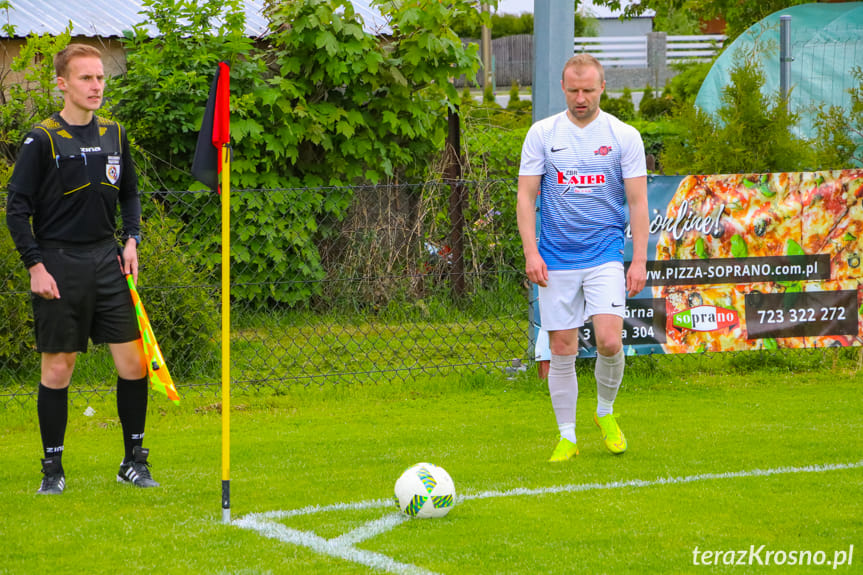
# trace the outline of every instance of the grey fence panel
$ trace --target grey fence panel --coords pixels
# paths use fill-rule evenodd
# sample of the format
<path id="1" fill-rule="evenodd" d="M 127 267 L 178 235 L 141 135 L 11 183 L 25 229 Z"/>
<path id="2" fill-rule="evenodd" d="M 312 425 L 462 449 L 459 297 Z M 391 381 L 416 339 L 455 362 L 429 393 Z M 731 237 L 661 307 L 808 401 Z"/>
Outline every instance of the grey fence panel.
<path id="1" fill-rule="evenodd" d="M 669 36 L 662 32 L 641 36 L 619 37 L 574 37 L 573 53 L 587 52 L 597 56 L 606 68 L 609 90 L 619 90 L 625 87 L 642 88 L 649 83 L 655 87 L 660 87 L 678 72 L 669 65 L 680 63 L 711 60 L 721 49 L 726 36 L 721 35 Z M 514 80 L 521 86 L 531 86 L 533 79 L 533 35 L 525 34 L 492 39 L 492 47 L 494 74 L 494 84 L 497 89 L 509 88 Z M 482 75 L 481 70 L 469 85 L 482 86 Z M 462 39 L 465 44 L 477 44 L 481 51 L 481 42 L 476 39 Z M 458 87 L 466 86 L 466 80 L 463 76 L 454 81 Z"/>
<path id="2" fill-rule="evenodd" d="M 520 86 L 532 85 L 533 73 L 533 35 L 515 35 L 496 39 L 492 41 L 492 49 L 494 56 L 494 69 L 496 85 L 503 87 L 510 87 L 515 80 Z"/>
<path id="3" fill-rule="evenodd" d="M 514 80 L 521 86 L 527 86 L 532 85 L 534 60 L 533 53 L 533 35 L 526 34 L 503 37 L 492 40 L 493 67 L 493 81 L 496 87 L 510 87 Z M 480 69 L 472 82 L 468 83 L 464 75 L 455 80 L 456 87 L 463 87 L 467 84 L 473 87 L 482 86 L 482 71 Z M 464 44 L 476 44 L 481 52 L 481 42 L 476 39 L 462 39 Z"/>

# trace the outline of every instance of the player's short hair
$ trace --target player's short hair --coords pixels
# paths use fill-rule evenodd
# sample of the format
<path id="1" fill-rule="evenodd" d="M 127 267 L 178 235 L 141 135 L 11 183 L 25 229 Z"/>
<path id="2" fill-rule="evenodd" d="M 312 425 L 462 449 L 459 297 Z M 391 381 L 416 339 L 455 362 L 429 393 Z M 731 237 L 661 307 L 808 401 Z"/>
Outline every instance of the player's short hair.
<path id="1" fill-rule="evenodd" d="M 600 82 L 601 84 L 605 82 L 604 75 L 604 69 L 601 63 L 592 55 L 585 53 L 579 53 L 568 59 L 563 68 L 561 78 L 563 82 L 566 69 L 585 66 L 593 66 L 598 70 Z"/>
<path id="2" fill-rule="evenodd" d="M 99 49 L 86 44 L 76 43 L 72 43 L 56 54 L 53 59 L 56 77 L 65 77 L 68 71 L 69 62 L 74 58 L 83 57 L 95 57 L 101 59 L 102 55 Z"/>

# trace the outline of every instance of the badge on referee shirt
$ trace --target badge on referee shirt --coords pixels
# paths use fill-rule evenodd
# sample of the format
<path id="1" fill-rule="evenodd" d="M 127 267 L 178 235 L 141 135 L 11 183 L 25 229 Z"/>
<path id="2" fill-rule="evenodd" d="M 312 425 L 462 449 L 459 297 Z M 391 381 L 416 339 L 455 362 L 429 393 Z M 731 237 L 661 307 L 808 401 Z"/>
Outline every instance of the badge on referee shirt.
<path id="1" fill-rule="evenodd" d="M 120 162 L 122 158 L 118 155 L 109 155 L 107 158 L 106 171 L 106 175 L 111 184 L 117 184 L 120 178 L 121 168 Z"/>

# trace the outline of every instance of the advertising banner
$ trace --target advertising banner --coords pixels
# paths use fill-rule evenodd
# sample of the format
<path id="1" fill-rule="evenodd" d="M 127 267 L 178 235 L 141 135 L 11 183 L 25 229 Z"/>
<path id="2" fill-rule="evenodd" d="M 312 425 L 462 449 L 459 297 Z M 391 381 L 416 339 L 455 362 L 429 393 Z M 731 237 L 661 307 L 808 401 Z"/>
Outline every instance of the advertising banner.
<path id="1" fill-rule="evenodd" d="M 802 173 L 666 176 L 650 176 L 648 186 L 650 222 L 646 288 L 627 304 L 623 341 L 626 354 L 686 353 L 863 345 L 863 274 L 860 261 L 863 254 L 863 169 Z M 596 355 L 591 323 L 580 329 L 580 356 Z M 547 334 L 540 332 L 536 345 L 536 360 L 548 359 Z M 627 226 L 626 266 L 631 258 L 632 247 Z"/>

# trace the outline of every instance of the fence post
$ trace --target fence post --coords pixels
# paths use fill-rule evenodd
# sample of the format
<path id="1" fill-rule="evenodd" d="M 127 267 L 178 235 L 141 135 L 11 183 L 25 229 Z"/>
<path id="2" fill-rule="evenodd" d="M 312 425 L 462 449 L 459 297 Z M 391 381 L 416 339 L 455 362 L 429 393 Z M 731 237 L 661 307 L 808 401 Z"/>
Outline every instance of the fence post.
<path id="1" fill-rule="evenodd" d="M 787 111 L 791 109 L 789 101 L 790 93 L 790 87 L 791 65 L 793 58 L 791 52 L 791 25 L 792 15 L 785 14 L 780 16 L 780 93 Z"/>
<path id="2" fill-rule="evenodd" d="M 464 223 L 465 188 L 462 178 L 462 172 L 460 146 L 460 120 L 458 106 L 452 106 L 448 113 L 448 131 L 446 145 L 444 177 L 450 185 L 449 210 L 449 217 L 451 228 L 449 242 L 451 259 L 451 269 L 450 273 L 452 294 L 454 298 L 460 298 L 466 294 L 464 251 Z"/>
<path id="3" fill-rule="evenodd" d="M 534 11 L 534 53 L 535 63 L 533 72 L 532 97 L 532 121 L 536 122 L 564 109 L 566 105 L 565 97 L 561 88 L 561 73 L 566 62 L 574 53 L 574 26 L 575 4 L 570 0 L 552 0 L 544 2 L 535 2 Z M 538 373 L 542 379 L 546 376 L 550 359 L 550 351 L 546 339 L 545 344 L 539 345 L 541 322 L 538 304 L 538 285 L 531 283 L 528 319 L 528 355 L 537 361 Z M 538 196 L 536 202 L 536 233 L 539 238 L 541 218 L 539 211 L 542 196 Z"/>
<path id="4" fill-rule="evenodd" d="M 488 25 L 484 23 L 481 28 L 481 47 L 483 80 L 482 84 L 484 95 L 490 88 L 493 92 L 496 87 L 492 84 L 493 58 L 491 31 Z M 489 6 L 487 2 L 482 2 L 480 8 L 484 16 L 490 15 Z"/>
<path id="5" fill-rule="evenodd" d="M 652 78 L 652 84 L 653 88 L 663 88 L 668 75 L 667 62 L 667 36 L 665 32 L 651 32 L 647 34 L 647 61 L 649 73 Z"/>

